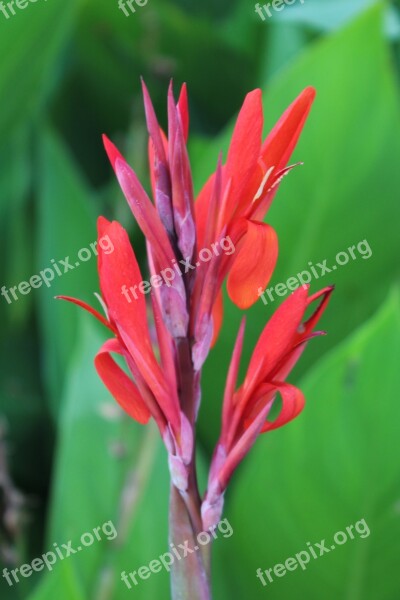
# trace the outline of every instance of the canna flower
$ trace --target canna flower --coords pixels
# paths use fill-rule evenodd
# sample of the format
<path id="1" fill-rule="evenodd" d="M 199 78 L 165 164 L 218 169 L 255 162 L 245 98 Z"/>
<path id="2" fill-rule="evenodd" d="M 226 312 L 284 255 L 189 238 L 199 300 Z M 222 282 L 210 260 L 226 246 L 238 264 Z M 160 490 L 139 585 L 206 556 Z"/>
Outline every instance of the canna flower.
<path id="1" fill-rule="evenodd" d="M 119 223 L 100 217 L 98 221 L 98 266 L 103 314 L 82 301 L 65 296 L 60 297 L 87 310 L 109 330 L 110 336 L 95 356 L 95 367 L 105 386 L 126 413 L 142 425 L 154 418 L 167 450 L 171 478 L 170 541 L 179 543 L 214 525 L 221 515 L 224 492 L 234 471 L 261 433 L 284 425 L 301 411 L 305 401 L 300 391 L 285 380 L 310 338 L 322 332 L 312 332 L 326 306 L 332 289 L 327 288 L 308 298 L 308 288 L 301 288 L 285 301 L 266 326 L 256 346 L 243 384 L 235 390 L 244 333 L 244 322 L 240 328 L 228 375 L 223 404 L 222 432 L 212 460 L 207 491 L 202 503 L 198 489 L 195 461 L 195 427 L 201 398 L 200 383 L 202 366 L 219 331 L 222 320 L 222 286 L 226 279 L 229 298 L 240 308 L 248 308 L 259 298 L 259 289 L 266 286 L 273 272 L 278 254 L 277 236 L 272 227 L 262 221 L 283 177 L 292 167 L 287 164 L 298 140 L 315 95 L 313 88 L 305 89 L 286 111 L 262 144 L 263 119 L 260 89 L 248 94 L 237 119 L 225 164 L 219 159 L 216 169 L 195 200 L 187 146 L 189 118 L 186 85 L 182 87 L 177 103 L 170 85 L 168 96 L 168 130 L 165 134 L 160 127 L 146 86 L 142 83 L 149 142 L 148 148 L 152 200 L 148 195 L 133 170 L 113 143 L 104 135 L 104 146 L 126 200 L 146 240 L 150 287 L 145 291 L 144 281 L 127 233 Z M 209 553 L 202 548 L 199 554 L 183 565 L 175 564 L 172 571 L 173 597 L 207 600 L 209 596 Z M 267 419 L 277 393 L 282 397 L 283 409 L 274 423 Z M 204 260 L 204 251 L 222 246 L 227 239 L 233 252 L 217 252 Z M 307 306 L 319 300 L 316 312 L 302 324 Z M 113 252 L 105 251 L 100 241 L 107 236 Z M 115 361 L 115 354 L 125 359 L 126 371 Z M 131 290 L 136 300 L 127 302 L 126 293 Z"/>
<path id="2" fill-rule="evenodd" d="M 261 91 L 257 89 L 247 95 L 237 120 L 232 137 L 225 166 L 219 164 L 217 170 L 210 178 L 201 191 L 195 205 L 198 242 L 201 247 L 217 237 L 223 232 L 230 237 L 237 250 L 234 256 L 224 258 L 220 266 L 216 287 L 218 291 L 213 306 L 214 330 L 214 342 L 218 334 L 222 321 L 223 306 L 220 285 L 228 273 L 227 289 L 230 299 L 241 309 L 249 308 L 258 298 L 257 290 L 267 286 L 276 264 L 278 253 L 278 243 L 276 233 L 270 225 L 262 222 L 277 191 L 280 181 L 294 167 L 287 164 L 299 138 L 315 97 L 315 90 L 310 87 L 305 89 L 284 113 L 262 144 L 263 117 Z"/>
<path id="3" fill-rule="evenodd" d="M 254 444 L 259 434 L 281 427 L 299 415 L 303 408 L 305 401 L 302 392 L 294 386 L 286 382 L 287 377 L 301 355 L 310 338 L 326 333 L 321 331 L 313 332 L 315 327 L 327 306 L 333 287 L 328 287 L 308 297 L 309 285 L 304 285 L 296 290 L 278 309 L 265 327 L 255 347 L 243 384 L 235 391 L 244 336 L 244 320 L 239 330 L 227 378 L 223 406 L 221 435 L 213 456 L 206 495 L 202 505 L 203 527 L 207 529 L 219 521 L 223 505 L 223 494 L 235 469 Z M 267 419 L 278 393 L 282 398 L 282 407 L 279 415 L 273 422 Z M 306 309 L 315 302 L 318 302 L 317 308 L 306 322 L 302 323 Z"/>
<path id="4" fill-rule="evenodd" d="M 98 243 L 98 268 L 103 305 L 106 313 L 106 317 L 82 301 L 65 296 L 59 297 L 77 304 L 88 311 L 110 330 L 113 335 L 99 350 L 94 361 L 97 372 L 108 390 L 126 413 L 141 424 L 147 423 L 150 417 L 154 418 L 168 450 L 171 469 L 177 486 L 181 489 L 186 489 L 186 465 L 190 463 L 192 457 L 193 443 L 192 429 L 180 405 L 176 370 L 174 358 L 175 353 L 170 336 L 162 319 L 157 301 L 153 298 L 153 311 L 160 362 L 156 360 L 147 314 L 145 296 L 139 294 L 136 301 L 128 305 L 121 291 L 122 285 L 135 286 L 144 281 L 127 233 L 118 222 L 110 222 L 101 216 L 98 220 L 98 240 L 107 236 L 115 250 L 111 253 L 103 251 L 102 245 Z M 132 376 L 127 375 L 115 361 L 112 355 L 119 355 L 124 358 Z"/>
<path id="5" fill-rule="evenodd" d="M 113 144 L 104 136 L 105 147 L 122 189 L 136 219 L 148 241 L 149 257 L 153 275 L 173 266 L 179 255 L 198 266 L 195 279 L 191 278 L 192 295 L 187 299 L 182 282 L 174 280 L 171 288 L 161 287 L 161 308 L 166 324 L 173 337 L 184 337 L 188 331 L 193 340 L 192 357 L 196 371 L 200 371 L 212 344 L 216 341 L 222 322 L 223 307 L 221 287 L 228 274 L 227 288 L 230 298 L 241 308 L 247 308 L 259 298 L 258 290 L 267 286 L 277 261 L 278 245 L 276 233 L 270 225 L 262 222 L 283 177 L 293 167 L 286 167 L 300 135 L 315 96 L 314 88 L 306 88 L 286 111 L 262 144 L 263 117 L 261 91 L 257 89 L 247 95 L 236 122 L 225 166 L 219 161 L 217 169 L 207 182 L 194 203 L 190 164 L 186 146 L 189 124 L 189 118 L 186 85 L 182 87 L 178 103 L 175 107 L 171 85 L 168 94 L 168 138 L 160 128 L 146 86 L 142 83 L 149 138 L 149 161 L 154 205 L 150 200 L 133 171 Z M 226 237 L 231 239 L 236 252 L 230 256 L 221 254 L 208 264 L 200 260 L 199 252 Z M 189 314 L 185 309 L 189 301 Z M 248 260 L 250 252 L 253 260 Z"/>
<path id="6" fill-rule="evenodd" d="M 149 138 L 148 150 L 153 201 L 149 197 L 133 170 L 113 143 L 103 135 L 104 146 L 128 204 L 146 239 L 150 281 L 156 281 L 162 271 L 171 275 L 167 285 L 154 285 L 151 291 L 151 312 L 156 332 L 156 349 L 153 348 L 145 296 L 140 294 L 128 305 L 122 289 L 136 290 L 142 282 L 142 276 L 126 231 L 116 222 L 110 223 L 101 216 L 98 221 L 98 237 L 108 236 L 114 247 L 113 253 L 104 253 L 99 242 L 98 270 L 105 317 L 84 302 L 67 297 L 62 297 L 86 309 L 106 326 L 114 336 L 103 345 L 95 359 L 95 366 L 102 381 L 123 409 L 133 418 L 144 425 L 153 416 L 168 450 L 171 472 L 177 487 L 183 491 L 188 487 L 188 467 L 193 451 L 194 425 L 200 404 L 200 371 L 222 322 L 222 284 L 228 275 L 227 288 L 232 300 L 242 309 L 257 300 L 259 288 L 267 284 L 275 266 L 278 251 L 276 235 L 271 226 L 261 221 L 271 203 L 282 178 L 289 169 L 286 165 L 297 142 L 315 95 L 313 88 L 305 89 L 286 111 L 262 145 L 263 118 L 260 89 L 255 90 L 247 95 L 237 120 L 225 164 L 219 160 L 217 167 L 195 201 L 187 146 L 189 115 L 186 85 L 182 86 L 179 98 L 175 104 L 171 83 L 168 93 L 168 136 L 160 128 L 146 85 L 142 82 L 145 111 Z M 229 255 L 220 252 L 208 262 L 200 260 L 202 249 L 214 245 L 228 236 L 236 252 Z M 124 357 L 129 371 L 129 376 L 114 362 L 113 353 Z M 250 248 L 252 260 L 248 260 Z"/>

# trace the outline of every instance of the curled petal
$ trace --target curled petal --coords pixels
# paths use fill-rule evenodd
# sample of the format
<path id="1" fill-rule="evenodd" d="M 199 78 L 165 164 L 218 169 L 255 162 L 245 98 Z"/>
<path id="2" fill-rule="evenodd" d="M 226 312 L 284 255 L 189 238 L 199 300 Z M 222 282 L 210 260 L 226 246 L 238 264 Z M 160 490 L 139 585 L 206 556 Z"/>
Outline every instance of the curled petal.
<path id="1" fill-rule="evenodd" d="M 241 309 L 247 309 L 259 299 L 259 288 L 265 289 L 273 273 L 278 258 L 278 242 L 277 235 L 273 228 L 268 224 L 252 221 L 247 221 L 247 233 L 242 237 L 241 246 L 237 253 L 228 277 L 227 286 L 228 293 L 232 301 Z"/>
<path id="2" fill-rule="evenodd" d="M 272 422 L 267 420 L 262 428 L 261 433 L 273 430 L 283 426 L 298 416 L 303 409 L 305 404 L 305 399 L 303 393 L 299 389 L 292 385 L 284 382 L 280 383 L 274 383 L 273 381 L 272 385 L 275 385 L 277 392 L 281 395 L 282 401 L 282 407 L 279 416 Z"/>
<path id="3" fill-rule="evenodd" d="M 238 430 L 233 443 L 228 451 L 226 461 L 221 465 L 218 478 L 222 491 L 224 490 L 238 465 L 248 453 L 254 444 L 259 434 L 280 427 L 284 425 L 293 419 L 300 413 L 304 406 L 304 397 L 301 391 L 289 384 L 272 382 L 273 383 L 263 385 L 259 390 L 257 396 L 257 408 L 252 416 L 247 418 L 243 423 L 244 427 Z M 277 419 L 273 422 L 265 421 L 272 407 L 275 392 L 279 392 L 282 398 L 282 409 Z"/>
<path id="4" fill-rule="evenodd" d="M 123 354 L 121 346 L 117 339 L 110 339 L 100 349 L 95 358 L 95 366 L 98 373 L 104 384 L 109 391 L 125 412 L 135 420 L 142 424 L 146 424 L 150 417 L 150 412 L 143 400 L 135 384 L 121 368 L 117 364 L 111 356 L 111 353 Z"/>

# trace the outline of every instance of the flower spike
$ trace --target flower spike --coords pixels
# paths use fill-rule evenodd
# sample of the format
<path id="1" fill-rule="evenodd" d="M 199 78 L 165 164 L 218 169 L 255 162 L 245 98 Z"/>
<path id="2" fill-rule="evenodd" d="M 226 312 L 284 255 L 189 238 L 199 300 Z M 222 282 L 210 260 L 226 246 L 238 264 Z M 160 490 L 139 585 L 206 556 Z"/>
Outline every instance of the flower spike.
<path id="1" fill-rule="evenodd" d="M 295 166 L 288 163 L 299 138 L 315 96 L 314 88 L 306 88 L 287 109 L 266 139 L 262 143 L 263 118 L 261 89 L 252 90 L 246 97 L 238 116 L 225 162 L 219 157 L 215 170 L 195 199 L 188 151 L 189 113 L 186 83 L 182 87 L 176 103 L 171 82 L 167 97 L 168 128 L 166 133 L 161 129 L 146 84 L 141 81 L 148 134 L 148 154 L 152 195 L 148 195 L 128 162 L 107 136 L 103 136 L 105 150 L 132 213 L 145 237 L 149 280 L 144 280 L 127 232 L 118 222 L 98 217 L 98 271 L 104 316 L 83 301 L 65 296 L 59 297 L 85 309 L 107 328 L 110 338 L 104 342 L 94 358 L 95 368 L 105 386 L 127 415 L 144 426 L 151 418 L 156 423 L 167 452 L 171 481 L 170 522 L 170 544 L 191 540 L 193 548 L 200 533 L 215 527 L 222 515 L 225 491 L 237 467 L 251 449 L 260 434 L 280 428 L 297 417 L 304 408 L 305 399 L 301 391 L 286 380 L 310 340 L 325 333 L 315 329 L 328 304 L 333 288 L 328 287 L 310 295 L 309 285 L 299 288 L 283 302 L 265 326 L 255 346 L 243 381 L 238 385 L 239 370 L 245 338 L 245 318 L 241 323 L 233 350 L 223 398 L 221 432 L 211 461 L 206 492 L 201 499 L 196 476 L 196 424 L 201 398 L 202 367 L 219 335 L 223 320 L 223 286 L 225 281 L 229 299 L 242 309 L 248 309 L 259 297 L 260 288 L 265 288 L 272 277 L 278 258 L 277 232 L 263 220 L 282 180 Z M 176 561 L 171 571 L 173 599 L 210 600 L 208 553 L 200 547 L 198 553 L 184 565 Z M 271 411 L 278 395 L 281 399 L 281 410 L 276 418 Z M 109 238 L 110 246 L 105 251 L 99 240 Z M 114 360 L 114 354 L 125 361 L 124 369 Z M 309 306 L 315 306 L 314 312 L 305 319 Z"/>

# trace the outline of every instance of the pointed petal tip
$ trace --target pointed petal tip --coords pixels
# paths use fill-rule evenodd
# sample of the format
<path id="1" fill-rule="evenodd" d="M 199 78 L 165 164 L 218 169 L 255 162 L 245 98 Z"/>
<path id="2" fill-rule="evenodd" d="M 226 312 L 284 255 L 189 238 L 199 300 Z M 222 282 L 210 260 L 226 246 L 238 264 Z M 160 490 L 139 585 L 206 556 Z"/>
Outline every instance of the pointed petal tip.
<path id="1" fill-rule="evenodd" d="M 107 229 L 111 224 L 109 220 L 104 217 L 100 215 L 97 220 L 97 228 L 98 238 L 100 238 L 104 236 Z"/>
<path id="2" fill-rule="evenodd" d="M 255 89 L 251 91 L 246 95 L 249 96 L 256 96 L 260 98 L 262 97 L 262 92 L 261 88 L 255 88 Z"/>
<path id="3" fill-rule="evenodd" d="M 316 95 L 316 89 L 312 86 L 307 86 L 304 90 L 303 92 L 304 96 L 308 97 L 311 101 L 315 99 Z"/>
<path id="4" fill-rule="evenodd" d="M 115 165 L 117 160 L 119 159 L 124 161 L 124 159 L 122 155 L 116 147 L 111 141 L 104 133 L 102 137 L 104 147 L 114 170 L 115 170 Z"/>

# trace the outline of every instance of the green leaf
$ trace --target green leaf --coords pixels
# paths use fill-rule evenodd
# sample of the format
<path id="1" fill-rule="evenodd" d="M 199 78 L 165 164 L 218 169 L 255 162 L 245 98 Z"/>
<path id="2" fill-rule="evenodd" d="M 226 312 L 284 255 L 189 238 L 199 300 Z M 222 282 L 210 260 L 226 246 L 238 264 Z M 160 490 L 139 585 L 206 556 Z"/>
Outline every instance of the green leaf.
<path id="1" fill-rule="evenodd" d="M 273 22 L 278 23 L 290 23 L 301 25 L 306 28 L 323 32 L 330 32 L 340 28 L 363 12 L 367 8 L 377 4 L 377 0 L 353 0 L 351 3 L 346 0 L 309 0 L 301 2 L 297 0 L 296 4 L 288 10 L 274 14 Z M 399 16 L 394 6 L 388 3 L 387 4 L 384 23 L 386 35 L 391 39 L 398 39 L 400 23 Z"/>
<path id="2" fill-rule="evenodd" d="M 275 13 L 274 18 L 277 22 L 282 21 L 296 23 L 300 23 L 307 26 L 325 31 L 333 31 L 342 27 L 348 22 L 353 20 L 371 6 L 376 5 L 377 0 L 354 0 L 350 3 L 345 0 L 298 0 L 295 4 L 287 10 Z"/>
<path id="3" fill-rule="evenodd" d="M 49 573 L 35 591 L 29 596 L 28 600 L 49 600 L 55 597 L 59 600 L 85 600 L 85 596 L 80 585 L 76 574 L 70 561 L 65 560 L 59 564 L 58 568 L 53 572 Z"/>
<path id="4" fill-rule="evenodd" d="M 37 243 L 36 273 L 49 269 L 46 273 L 48 277 L 48 285 L 43 284 L 39 289 L 30 291 L 39 299 L 39 318 L 43 345 L 45 382 L 50 396 L 52 410 L 56 411 L 59 404 L 66 367 L 76 340 L 77 328 L 77 309 L 60 301 L 55 301 L 54 296 L 60 294 L 74 296 L 93 304 L 96 300 L 92 294 L 98 290 L 96 270 L 97 259 L 93 249 L 90 245 L 96 241 L 96 214 L 91 195 L 79 171 L 60 140 L 50 131 L 46 131 L 40 141 L 39 180 L 39 201 Z M 73 270 L 61 263 L 68 256 Z M 82 255 L 85 260 L 80 260 L 78 254 L 81 249 L 88 249 Z"/>
<path id="5" fill-rule="evenodd" d="M 69 373 L 60 421 L 60 432 L 55 470 L 55 481 L 51 506 L 51 520 L 47 544 L 50 550 L 53 543 L 63 544 L 71 539 L 75 548 L 79 546 L 81 536 L 110 521 L 118 533 L 115 538 L 111 524 L 107 526 L 108 536 L 100 532 L 103 538 L 69 558 L 79 576 L 86 597 L 119 599 L 126 598 L 127 589 L 120 576 L 122 571 L 131 572 L 146 564 L 167 550 L 167 541 L 169 484 L 166 454 L 158 432 L 153 423 L 143 428 L 124 415 L 110 396 L 95 372 L 93 359 L 104 338 L 99 336 L 89 316 L 82 315 L 82 327 Z M 162 572 L 135 587 L 135 598 L 164 597 L 168 588 L 168 573 Z"/>
<path id="6" fill-rule="evenodd" d="M 1 253 L 6 259 L 1 261 L 0 272 L 1 288 L 5 284 L 6 290 L 0 299 L 11 324 L 21 325 L 28 317 L 32 303 L 31 296 L 23 296 L 13 289 L 17 296 L 17 301 L 9 290 L 31 275 L 32 269 L 32 249 L 33 241 L 32 237 L 31 218 L 29 207 L 29 189 L 31 184 L 32 170 L 29 160 L 29 133 L 27 128 L 19 128 L 10 139 L 7 146 L 0 150 L 0 163 L 2 167 L 0 174 L 0 188 L 2 192 L 0 199 L 0 215 L 1 219 L 0 232 Z M 1 320 L 0 330 L 6 328 L 5 321 Z"/>
<path id="7" fill-rule="evenodd" d="M 304 87 L 311 84 L 317 88 L 317 99 L 292 161 L 304 160 L 305 165 L 294 170 L 283 182 L 267 219 L 276 229 L 279 237 L 280 254 L 271 287 L 286 280 L 326 259 L 329 267 L 335 265 L 337 253 L 345 251 L 349 260 L 347 264 L 311 282 L 312 292 L 332 283 L 338 284 L 330 305 L 319 327 L 328 331 L 327 337 L 313 341 L 299 364 L 301 373 L 319 356 L 332 347 L 372 313 L 385 296 L 389 287 L 399 272 L 398 259 L 400 240 L 397 226 L 400 216 L 400 206 L 392 190 L 400 189 L 400 173 L 397 164 L 400 153 L 400 125 L 397 87 L 381 26 L 381 9 L 375 8 L 367 12 L 350 26 L 310 48 L 268 85 L 268 93 L 264 94 L 267 131 L 276 122 L 283 110 Z M 219 341 L 205 368 L 202 419 L 203 438 L 215 443 L 220 418 L 222 389 L 241 315 L 230 301 L 225 301 L 225 324 Z M 283 299 L 274 291 L 273 300 L 266 306 L 259 300 L 248 314 L 243 365 L 247 366 L 251 352 L 264 325 Z M 228 133 L 210 148 L 197 174 L 197 181 L 213 170 L 221 143 L 225 148 L 229 137 Z M 366 239 L 373 253 L 370 258 L 356 250 L 356 259 L 352 260 L 348 248 L 358 244 Z M 368 64 L 368 69 L 359 68 L 361 64 Z"/>
<path id="8" fill-rule="evenodd" d="M 67 3 L 48 2 L 40 0 L 35 4 L 27 1 L 25 9 L 16 8 L 16 3 L 3 3 L 4 11 L 0 13 L 0 54 L 2 58 L 0 65 L 0 95 L 2 99 L 2 109 L 0 115 L 0 140 L 14 127 L 34 114 L 52 89 L 55 79 L 54 66 L 70 32 L 72 23 L 80 0 L 72 0 Z M 49 77 L 50 71 L 54 76 Z"/>
<path id="9" fill-rule="evenodd" d="M 321 591 L 326 599 L 347 598 L 351 600 L 390 600 L 399 596 L 400 584 L 397 572 L 397 550 L 400 533 L 399 490 L 400 457 L 398 451 L 398 425 L 400 418 L 400 406 L 397 399 L 400 382 L 398 359 L 400 351 L 400 314 L 399 293 L 394 293 L 378 314 L 316 366 L 299 386 L 305 393 L 307 404 L 301 416 L 288 426 L 260 438 L 234 482 L 228 514 L 234 529 L 233 552 L 239 553 L 243 562 L 239 577 L 234 577 L 232 584 L 241 590 L 241 581 L 247 582 L 243 592 L 252 598 L 264 598 L 266 593 L 271 600 L 282 600 L 291 597 L 318 599 Z M 256 575 L 256 568 L 268 569 L 307 548 L 307 542 L 318 544 L 324 537 L 330 553 L 312 558 L 304 571 L 300 567 L 281 578 L 274 577 L 265 590 Z M 353 531 L 354 537 L 332 550 L 334 534 L 363 519 L 367 522 L 371 534 L 363 537 Z"/>

